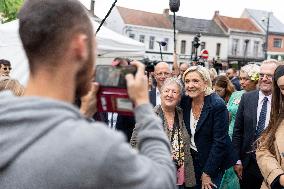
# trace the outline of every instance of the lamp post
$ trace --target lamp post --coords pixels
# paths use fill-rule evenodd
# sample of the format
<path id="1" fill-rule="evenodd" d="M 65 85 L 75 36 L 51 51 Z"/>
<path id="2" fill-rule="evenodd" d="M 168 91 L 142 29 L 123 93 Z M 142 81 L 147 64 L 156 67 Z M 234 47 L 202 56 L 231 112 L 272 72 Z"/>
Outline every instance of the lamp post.
<path id="1" fill-rule="evenodd" d="M 268 13 L 267 17 L 263 18 L 262 20 L 263 22 L 266 21 L 266 30 L 265 43 L 264 47 L 265 59 L 267 59 L 268 55 L 268 42 L 269 32 L 270 20 L 271 12 L 268 12 Z"/>
<path id="2" fill-rule="evenodd" d="M 199 32 L 198 34 L 196 34 L 193 40 L 193 45 L 195 49 L 195 54 L 194 61 L 197 62 L 198 61 L 197 54 L 198 47 L 200 46 L 200 43 L 199 43 L 201 35 Z"/>
<path id="3" fill-rule="evenodd" d="M 245 65 L 246 59 L 247 51 L 249 40 L 250 39 L 247 39 L 243 42 L 245 42 L 245 46 L 243 58 L 243 67 Z M 240 68 L 239 67 L 239 69 L 240 69 Z"/>
<path id="4" fill-rule="evenodd" d="M 163 41 L 156 41 L 159 45 L 160 51 L 161 61 L 163 61 L 162 50 L 162 48 L 160 47 L 168 45 L 167 44 L 167 42 Z"/>

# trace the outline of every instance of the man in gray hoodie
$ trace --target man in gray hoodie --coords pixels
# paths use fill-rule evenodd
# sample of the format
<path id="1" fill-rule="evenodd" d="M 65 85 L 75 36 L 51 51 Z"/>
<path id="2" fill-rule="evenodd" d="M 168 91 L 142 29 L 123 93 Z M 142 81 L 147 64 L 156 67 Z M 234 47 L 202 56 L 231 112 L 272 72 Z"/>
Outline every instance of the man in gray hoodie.
<path id="1" fill-rule="evenodd" d="M 30 77 L 26 89 L 24 97 L 14 97 L 6 93 L 0 94 L 0 189 L 74 189 L 83 188 L 106 189 L 110 188 L 121 189 L 149 189 L 153 188 L 170 189 L 175 188 L 175 170 L 170 155 L 170 145 L 162 128 L 161 121 L 155 115 L 149 102 L 146 77 L 144 75 L 144 66 L 137 62 L 133 63 L 138 68 L 136 76 L 127 75 L 128 92 L 135 105 L 135 114 L 139 136 L 139 149 L 135 150 L 131 148 L 122 134 L 111 130 L 101 123 L 89 123 L 72 103 L 76 94 L 81 96 L 86 94 L 89 90 L 93 72 L 95 48 L 92 26 L 89 18 L 85 10 L 77 0 L 27 0 L 19 13 L 19 33 L 29 61 L 30 71 Z M 97 87 L 93 84 L 94 93 Z M 83 107 L 82 112 L 88 113 Z"/>

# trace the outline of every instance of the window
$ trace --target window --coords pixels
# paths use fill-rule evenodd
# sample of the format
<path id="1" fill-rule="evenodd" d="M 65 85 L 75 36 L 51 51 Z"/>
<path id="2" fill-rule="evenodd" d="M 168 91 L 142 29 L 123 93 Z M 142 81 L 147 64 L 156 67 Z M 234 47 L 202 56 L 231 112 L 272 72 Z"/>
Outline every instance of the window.
<path id="1" fill-rule="evenodd" d="M 165 37 L 164 42 L 166 42 L 166 44 L 167 45 L 163 46 L 163 51 L 168 51 L 169 39 L 170 38 L 166 38 Z"/>
<path id="2" fill-rule="evenodd" d="M 232 52 L 231 52 L 233 56 L 236 56 L 237 55 L 238 47 L 239 39 L 233 39 L 232 48 Z"/>
<path id="3" fill-rule="evenodd" d="M 254 41 L 253 54 L 254 57 L 258 57 L 259 50 L 259 46 L 260 42 L 258 41 Z"/>
<path id="4" fill-rule="evenodd" d="M 278 55 L 271 55 L 271 57 L 269 58 L 273 59 L 278 60 Z"/>
<path id="5" fill-rule="evenodd" d="M 151 36 L 150 35 L 149 48 L 150 49 L 154 49 L 154 44 L 156 43 L 154 43 L 155 41 L 155 37 Z"/>
<path id="6" fill-rule="evenodd" d="M 129 38 L 135 39 L 135 34 L 130 33 L 129 36 Z"/>
<path id="7" fill-rule="evenodd" d="M 139 40 L 142 44 L 143 43 L 145 42 L 145 35 L 140 35 Z"/>
<path id="8" fill-rule="evenodd" d="M 277 48 L 281 48 L 282 46 L 282 39 L 276 38 L 275 38 L 273 42 L 273 47 Z"/>
<path id="9" fill-rule="evenodd" d="M 220 56 L 221 44 L 219 43 L 217 43 L 216 48 L 216 56 Z"/>
<path id="10" fill-rule="evenodd" d="M 181 54 L 185 54 L 186 50 L 186 42 L 187 41 L 183 40 L 181 42 L 181 52 L 180 50 Z"/>
<path id="11" fill-rule="evenodd" d="M 205 42 L 201 42 L 200 47 L 201 45 L 201 50 L 205 49 L 206 47 L 206 43 Z"/>

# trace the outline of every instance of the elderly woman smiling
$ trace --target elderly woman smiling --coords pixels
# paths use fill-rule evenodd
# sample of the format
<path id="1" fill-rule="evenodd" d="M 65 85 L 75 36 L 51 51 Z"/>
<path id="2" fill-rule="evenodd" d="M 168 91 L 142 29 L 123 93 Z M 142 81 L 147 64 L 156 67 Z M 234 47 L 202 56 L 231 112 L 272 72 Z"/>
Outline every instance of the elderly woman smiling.
<path id="1" fill-rule="evenodd" d="M 195 177 L 193 163 L 192 158 L 190 152 L 190 136 L 187 131 L 184 122 L 182 109 L 177 106 L 181 99 L 182 85 L 179 79 L 175 78 L 167 78 L 161 88 L 161 105 L 157 105 L 154 109 L 155 113 L 162 119 L 164 129 L 167 134 L 172 146 L 172 158 L 176 166 L 177 170 L 177 184 L 179 189 L 184 189 L 195 186 Z M 136 130 L 135 128 L 131 140 L 132 146 L 136 146 Z"/>
<path id="2" fill-rule="evenodd" d="M 232 150 L 231 142 L 228 133 L 228 127 L 229 123 L 228 116 L 228 112 L 225 103 L 217 94 L 213 92 L 209 71 L 205 68 L 201 66 L 192 66 L 183 74 L 183 79 L 185 86 L 186 96 L 183 97 L 180 104 L 183 110 L 185 124 L 188 132 L 191 137 L 191 143 L 190 148 L 194 166 L 196 178 L 197 186 L 196 188 L 209 189 L 219 187 L 224 171 L 228 168 L 233 165 L 234 161 L 231 150 Z"/>

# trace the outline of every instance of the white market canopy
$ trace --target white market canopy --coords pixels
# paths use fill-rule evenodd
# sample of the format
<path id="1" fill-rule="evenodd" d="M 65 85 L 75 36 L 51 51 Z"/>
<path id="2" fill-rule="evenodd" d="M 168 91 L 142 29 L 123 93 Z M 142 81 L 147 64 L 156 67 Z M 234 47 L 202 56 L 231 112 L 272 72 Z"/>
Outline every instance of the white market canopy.
<path id="1" fill-rule="evenodd" d="M 113 31 L 103 26 L 102 26 L 96 37 L 97 41 L 97 55 L 98 53 L 97 63 L 102 64 L 111 63 L 111 60 L 116 57 L 135 57 L 140 58 L 144 56 L 145 52 L 145 46 L 144 44 L 124 36 Z M 18 32 L 19 23 L 17 19 L 14 21 L 0 25 L 0 59 L 6 59 L 10 61 L 12 65 L 11 77 L 18 79 L 23 85 L 27 82 L 29 74 L 28 63 L 24 50 L 23 50 L 21 41 Z M 98 28 L 99 24 L 93 20 L 94 31 Z"/>

